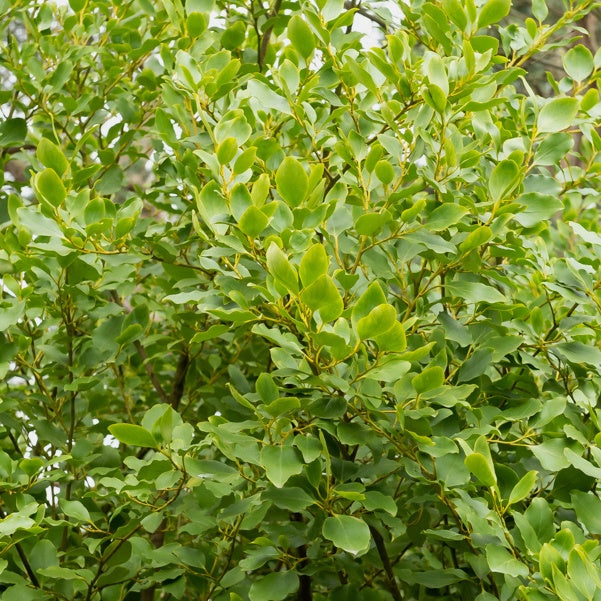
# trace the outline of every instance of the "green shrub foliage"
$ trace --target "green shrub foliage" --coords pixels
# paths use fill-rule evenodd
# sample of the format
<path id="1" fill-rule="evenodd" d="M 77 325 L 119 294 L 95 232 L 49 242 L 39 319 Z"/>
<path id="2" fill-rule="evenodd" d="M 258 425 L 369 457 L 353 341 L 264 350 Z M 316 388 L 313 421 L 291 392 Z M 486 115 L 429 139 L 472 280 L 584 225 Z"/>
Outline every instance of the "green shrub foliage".
<path id="1" fill-rule="evenodd" d="M 596 487 L 601 475 L 601 304 L 599 207 L 599 77 L 601 61 L 578 24 L 599 3 L 588 0 L 565 0 L 564 16 L 550 23 L 544 0 L 533 0 L 529 19 L 512 23 L 510 0 L 454 0 L 366 5 L 340 0 L 245 0 L 71 0 L 67 3 L 0 0 L 0 157 L 4 179 L 0 201 L 0 446 L 0 600 L 402 601 L 437 599 L 598 601 L 601 597 L 601 502 Z M 528 64 L 560 53 L 565 73 L 559 81 L 549 75 L 552 97 L 537 97 L 528 82 Z M 377 33 L 366 37 L 356 29 L 358 24 L 372 23 Z"/>

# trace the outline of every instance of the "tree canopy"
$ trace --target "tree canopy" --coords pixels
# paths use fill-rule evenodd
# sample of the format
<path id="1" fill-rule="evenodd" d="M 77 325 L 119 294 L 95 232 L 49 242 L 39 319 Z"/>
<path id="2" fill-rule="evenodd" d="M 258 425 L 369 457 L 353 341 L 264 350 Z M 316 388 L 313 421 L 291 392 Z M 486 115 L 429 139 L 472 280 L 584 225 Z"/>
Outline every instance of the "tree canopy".
<path id="1" fill-rule="evenodd" d="M 531 0 L 526 20 L 512 20 L 510 0 L 458 0 L 360 3 L 354 0 L 159 0 L 71 0 L 67 3 L 0 0 L 0 274 L 0 600 L 402 601 L 444 599 L 598 601 L 601 597 L 601 500 L 597 486 L 601 475 L 601 281 L 599 83 L 601 53 L 590 49 L 582 22 L 600 3 L 590 0 L 565 0 L 561 16 L 550 19 L 545 0 Z M 530 85 L 528 65 L 551 54 L 562 62 L 543 86 Z M 381 33 L 367 37 L 357 28 L 363 18 Z"/>

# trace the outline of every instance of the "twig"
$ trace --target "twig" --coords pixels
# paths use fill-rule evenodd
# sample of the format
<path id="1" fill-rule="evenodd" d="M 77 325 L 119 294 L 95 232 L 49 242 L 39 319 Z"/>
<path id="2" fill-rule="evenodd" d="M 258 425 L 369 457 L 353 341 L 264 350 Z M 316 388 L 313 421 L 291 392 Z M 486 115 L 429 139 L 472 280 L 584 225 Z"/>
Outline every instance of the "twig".
<path id="1" fill-rule="evenodd" d="M 394 601 L 404 601 L 394 575 L 386 547 L 382 536 L 378 530 L 373 526 L 370 525 L 369 528 L 373 538 L 388 580 L 389 585 L 389 589 L 393 597 Z"/>
<path id="2" fill-rule="evenodd" d="M 264 62 L 273 29 L 271 25 L 263 34 L 260 45 L 259 52 L 257 59 L 260 71 L 263 71 Z M 268 15 L 268 19 L 274 18 L 278 14 L 282 1 L 283 0 L 276 0 L 272 10 L 270 14 Z"/>
<path id="3" fill-rule="evenodd" d="M 21 545 L 17 542 L 14 546 L 21 560 L 29 578 L 31 582 L 36 588 L 40 588 L 39 582 L 29 562 Z M 0 508 L 0 518 L 4 519 L 6 516 L 5 512 Z"/>

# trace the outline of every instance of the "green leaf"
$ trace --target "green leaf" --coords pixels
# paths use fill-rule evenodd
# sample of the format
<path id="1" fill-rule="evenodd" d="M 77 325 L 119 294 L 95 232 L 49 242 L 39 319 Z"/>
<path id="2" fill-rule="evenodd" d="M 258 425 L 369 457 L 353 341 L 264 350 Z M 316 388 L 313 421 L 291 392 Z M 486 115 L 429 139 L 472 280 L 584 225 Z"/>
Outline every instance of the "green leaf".
<path id="1" fill-rule="evenodd" d="M 383 184 L 387 185 L 391 183 L 395 178 L 395 174 L 394 169 L 390 162 L 386 160 L 381 160 L 376 163 L 374 171 L 377 177 Z"/>
<path id="2" fill-rule="evenodd" d="M 460 221 L 462 217 L 468 213 L 468 209 L 460 205 L 449 202 L 436 208 L 430 215 L 425 224 L 426 228 L 434 232 L 446 229 L 452 225 Z"/>
<path id="3" fill-rule="evenodd" d="M 288 37 L 292 45 L 304 59 L 308 59 L 313 53 L 315 46 L 315 41 L 313 33 L 303 18 L 297 15 L 293 15 L 290 19 L 287 27 Z"/>
<path id="4" fill-rule="evenodd" d="M 0 147 L 19 146 L 23 144 L 27 135 L 27 125 L 25 119 L 21 118 L 11 118 L 0 123 Z"/>
<path id="5" fill-rule="evenodd" d="M 256 381 L 255 388 L 261 399 L 265 403 L 272 402 L 279 398 L 279 390 L 270 374 L 266 373 L 261 373 Z"/>
<path id="6" fill-rule="evenodd" d="M 277 417 L 285 414 L 289 414 L 300 408 L 301 404 L 298 398 L 294 397 L 281 397 L 265 405 L 264 408 L 265 412 L 272 417 Z"/>
<path id="7" fill-rule="evenodd" d="M 495 487 L 497 483 L 495 472 L 491 470 L 489 463 L 484 455 L 478 452 L 469 454 L 465 459 L 464 462 L 466 466 L 475 477 L 484 485 L 488 487 Z"/>
<path id="8" fill-rule="evenodd" d="M 144 329 L 141 324 L 134 323 L 129 325 L 122 331 L 120 335 L 115 338 L 115 342 L 120 345 L 124 345 L 129 343 L 139 338 Z"/>
<path id="9" fill-rule="evenodd" d="M 572 504 L 578 519 L 592 535 L 601 535 L 601 500 L 593 493 L 587 493 L 579 491 L 574 491 L 571 495 Z"/>
<path id="10" fill-rule="evenodd" d="M 460 253 L 466 254 L 472 250 L 481 246 L 487 242 L 492 238 L 493 234 L 491 230 L 488 226 L 480 226 L 471 232 L 470 232 L 463 242 L 459 246 Z"/>
<path id="11" fill-rule="evenodd" d="M 309 496 L 304 490 L 298 487 L 286 487 L 282 488 L 272 488 L 268 489 L 261 494 L 262 498 L 273 502 L 278 507 L 294 512 L 299 512 L 305 509 L 309 506 L 314 503 L 314 499 Z"/>
<path id="12" fill-rule="evenodd" d="M 353 307 L 351 315 L 351 320 L 354 327 L 356 327 L 358 321 L 369 314 L 372 309 L 379 305 L 386 303 L 386 298 L 378 281 L 373 281 L 367 288 L 357 301 Z"/>
<path id="13" fill-rule="evenodd" d="M 563 58 L 563 65 L 566 72 L 574 81 L 581 82 L 587 78 L 593 71 L 594 66 L 592 53 L 590 51 L 586 46 L 579 44 L 569 49 L 565 54 Z"/>
<path id="14" fill-rule="evenodd" d="M 392 326 L 383 333 L 372 335 L 372 338 L 378 346 L 379 351 L 386 352 L 401 352 L 405 350 L 407 346 L 405 331 L 403 326 L 400 322 L 395 321 Z"/>
<path id="15" fill-rule="evenodd" d="M 285 255 L 274 242 L 269 247 L 266 254 L 268 271 L 278 280 L 283 284 L 288 291 L 294 294 L 298 294 L 299 290 L 298 278 L 296 271 Z"/>
<path id="16" fill-rule="evenodd" d="M 526 577 L 530 574 L 527 565 L 516 559 L 508 550 L 497 544 L 488 544 L 486 547 L 486 558 L 491 571 L 504 574 L 515 577 Z"/>
<path id="17" fill-rule="evenodd" d="M 289 446 L 264 446 L 260 454 L 261 464 L 265 470 L 267 478 L 278 488 L 283 487 L 287 480 L 292 476 L 298 474 L 302 471 L 303 464 L 294 448 Z"/>
<path id="18" fill-rule="evenodd" d="M 577 454 L 569 448 L 564 449 L 564 455 L 571 465 L 585 474 L 598 480 L 601 479 L 601 468 L 594 465 L 591 462 Z"/>
<path id="19" fill-rule="evenodd" d="M 369 511 L 382 510 L 393 516 L 397 515 L 397 505 L 393 497 L 382 493 L 378 491 L 366 491 L 364 495 L 366 497 L 362 502 L 363 506 Z"/>
<path id="20" fill-rule="evenodd" d="M 533 470 L 524 475 L 514 486 L 509 496 L 508 505 L 512 505 L 521 501 L 527 497 L 536 483 L 537 477 L 537 472 Z"/>
<path id="21" fill-rule="evenodd" d="M 467 17 L 463 7 L 459 0 L 442 0 L 442 6 L 447 16 L 459 29 L 464 30 L 467 25 Z"/>
<path id="22" fill-rule="evenodd" d="M 297 573 L 293 571 L 282 571 L 278 572 L 273 572 L 259 578 L 260 579 L 252 583 L 248 594 L 251 601 L 280 601 L 288 597 L 298 589 L 299 583 L 299 578 Z"/>
<path id="23" fill-rule="evenodd" d="M 556 165 L 572 148 L 574 144 L 574 138 L 567 133 L 553 133 L 543 139 L 534 153 L 533 164 L 537 165 L 546 166 Z"/>
<path id="24" fill-rule="evenodd" d="M 489 180 L 489 189 L 492 200 L 497 201 L 504 199 L 512 192 L 519 182 L 520 176 L 520 171 L 517 164 L 513 161 L 509 160 L 503 160 L 496 165 L 491 174 Z"/>
<path id="25" fill-rule="evenodd" d="M 593 599 L 595 591 L 601 589 L 601 580 L 599 576 L 599 571 L 597 567 L 582 547 L 578 545 L 570 550 L 568 558 L 568 565 L 567 573 L 579 591 L 583 593 L 587 599 Z"/>
<path id="26" fill-rule="evenodd" d="M 5 331 L 11 326 L 17 324 L 25 312 L 26 305 L 25 301 L 18 301 L 13 298 L 1 303 L 0 306 L 0 331 Z"/>
<path id="27" fill-rule="evenodd" d="M 276 188 L 281 197 L 292 207 L 298 206 L 304 199 L 308 190 L 308 177 L 303 167 L 299 161 L 293 157 L 286 157 L 282 162 L 276 173 Z"/>
<path id="28" fill-rule="evenodd" d="M 235 156 L 238 150 L 238 144 L 236 138 L 232 137 L 228 137 L 220 143 L 217 149 L 217 157 L 220 164 L 223 165 L 229 163 Z"/>
<path id="29" fill-rule="evenodd" d="M 355 223 L 355 229 L 359 235 L 371 236 L 377 234 L 390 219 L 390 215 L 386 212 L 384 213 L 368 213 L 358 217 Z"/>
<path id="30" fill-rule="evenodd" d="M 368 315 L 358 320 L 356 328 L 359 339 L 364 340 L 382 334 L 392 327 L 396 320 L 396 311 L 392 305 L 388 304 L 381 304 L 370 311 Z"/>
<path id="31" fill-rule="evenodd" d="M 35 521 L 29 517 L 16 513 L 12 513 L 5 518 L 0 520 L 0 536 L 11 536 L 19 529 L 30 529 L 35 523 Z"/>
<path id="32" fill-rule="evenodd" d="M 269 218 L 260 209 L 253 205 L 250 205 L 245 211 L 241 217 L 238 224 L 241 231 L 246 235 L 253 239 L 263 232 L 269 223 Z"/>
<path id="33" fill-rule="evenodd" d="M 107 430 L 119 441 L 124 444 L 152 448 L 158 448 L 158 444 L 157 442 L 149 431 L 139 425 L 123 423 L 113 424 Z"/>
<path id="34" fill-rule="evenodd" d="M 233 170 L 235 174 L 239 174 L 243 173 L 254 165 L 256 158 L 257 148 L 253 146 L 247 149 L 238 156 L 234 164 Z"/>
<path id="35" fill-rule="evenodd" d="M 478 18 L 478 27 L 479 29 L 487 27 L 501 20 L 509 14 L 511 7 L 511 0 L 488 0 L 481 9 Z"/>
<path id="36" fill-rule="evenodd" d="M 321 276 L 327 274 L 329 261 L 325 248 L 322 244 L 313 244 L 307 251 L 301 260 L 299 267 L 299 274 L 303 286 L 308 286 Z"/>
<path id="37" fill-rule="evenodd" d="M 532 12 L 533 16 L 541 22 L 545 20 L 548 15 L 548 9 L 545 0 L 532 0 Z"/>
<path id="38" fill-rule="evenodd" d="M 479 282 L 461 281 L 455 281 L 447 283 L 447 291 L 452 295 L 462 298 L 470 303 L 477 303 L 481 302 L 492 303 L 505 303 L 506 299 L 504 295 L 499 292 L 496 288 Z"/>
<path id="39" fill-rule="evenodd" d="M 563 210 L 564 206 L 560 198 L 535 192 L 530 192 L 517 197 L 516 202 L 524 206 L 524 210 L 516 214 L 514 218 L 518 223 L 524 227 L 532 227 L 552 217 L 559 211 Z"/>
<path id="40" fill-rule="evenodd" d="M 441 387 L 444 384 L 445 378 L 444 370 L 439 366 L 433 366 L 424 369 L 417 375 L 413 377 L 411 381 L 412 385 L 418 394 L 421 394 L 430 390 Z"/>
<path id="41" fill-rule="evenodd" d="M 428 81 L 439 89 L 442 93 L 445 100 L 449 93 L 449 85 L 446 70 L 442 60 L 439 56 L 435 55 L 428 61 L 427 72 Z"/>
<path id="42" fill-rule="evenodd" d="M 44 200 L 54 207 L 59 207 L 64 203 L 66 196 L 66 191 L 62 181 L 58 174 L 52 168 L 46 168 L 35 177 L 34 184 L 37 194 Z"/>
<path id="43" fill-rule="evenodd" d="M 574 342 L 559 343 L 553 346 L 551 350 L 558 351 L 560 355 L 564 357 L 569 361 L 576 364 L 585 363 L 597 366 L 601 366 L 601 350 L 593 346 L 574 341 Z"/>
<path id="44" fill-rule="evenodd" d="M 559 132 L 571 126 L 572 125 L 578 111 L 578 100 L 575 98 L 568 97 L 566 98 L 557 98 L 550 101 L 543 106 L 538 115 L 537 122 L 537 128 L 540 133 L 548 133 Z"/>
<path id="45" fill-rule="evenodd" d="M 332 279 L 329 275 L 322 275 L 301 291 L 300 299 L 314 312 L 318 311 L 320 317 L 323 322 L 329 322 L 335 320 L 342 314 L 344 307 L 342 298 L 337 288 Z"/>
<path id="46" fill-rule="evenodd" d="M 332 542 L 335 546 L 348 552 L 354 555 L 364 552 L 369 548 L 371 537 L 369 528 L 363 520 L 352 516 L 344 515 L 336 515 L 325 519 L 323 524 L 322 531 L 324 537 Z"/>
<path id="47" fill-rule="evenodd" d="M 66 515 L 80 522 L 91 522 L 91 518 L 89 513 L 86 507 L 79 501 L 71 501 L 64 499 L 60 499 L 60 507 L 65 514 Z"/>
<path id="48" fill-rule="evenodd" d="M 36 156 L 44 166 L 54 170 L 60 177 L 66 172 L 69 167 L 69 163 L 62 151 L 59 147 L 47 138 L 42 138 L 38 144 L 36 151 Z"/>
<path id="49" fill-rule="evenodd" d="M 190 36 L 194 38 L 200 36 L 205 30 L 207 26 L 207 22 L 206 18 L 203 13 L 197 12 L 192 12 L 187 16 L 186 23 L 186 28 Z"/>

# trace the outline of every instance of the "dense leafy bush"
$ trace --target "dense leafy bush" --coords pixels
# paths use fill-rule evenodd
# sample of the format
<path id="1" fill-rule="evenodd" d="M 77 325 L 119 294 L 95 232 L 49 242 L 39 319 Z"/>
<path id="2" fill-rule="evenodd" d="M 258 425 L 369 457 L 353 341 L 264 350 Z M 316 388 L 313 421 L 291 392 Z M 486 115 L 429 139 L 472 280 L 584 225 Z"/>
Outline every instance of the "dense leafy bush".
<path id="1" fill-rule="evenodd" d="M 214 601 L 477 599 L 601 600 L 601 500 L 596 491 L 601 472 L 601 374 L 599 186 L 599 53 L 592 55 L 577 24 L 597 3 L 566 0 L 564 17 L 549 23 L 544 0 L 532 0 L 532 19 L 511 24 L 509 0 L 413 2 L 392 16 L 384 3 L 367 6 L 335 0 L 264 3 L 254 0 L 71 1 L 67 4 L 1 0 L 0 150 L 5 178 L 0 199 L 2 295 L 0 310 L 0 504 L 0 598 L 7 600 L 210 599 Z M 554 97 L 539 98 L 528 85 L 527 63 L 551 50 L 562 55 L 566 77 L 549 80 Z M 352 28 L 363 17 L 386 30 L 379 47 Z"/>

